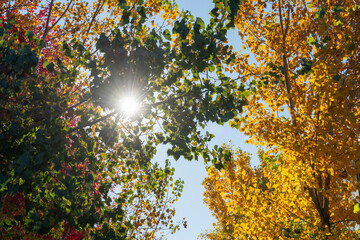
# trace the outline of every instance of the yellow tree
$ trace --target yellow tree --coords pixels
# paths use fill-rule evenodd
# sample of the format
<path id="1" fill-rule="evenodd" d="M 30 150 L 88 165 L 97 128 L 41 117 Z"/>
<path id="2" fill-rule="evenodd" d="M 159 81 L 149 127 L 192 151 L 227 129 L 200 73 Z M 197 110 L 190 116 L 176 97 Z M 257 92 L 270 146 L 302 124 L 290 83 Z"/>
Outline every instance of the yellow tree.
<path id="1" fill-rule="evenodd" d="M 255 168 L 251 167 L 250 162 L 250 155 L 240 150 L 232 152 L 233 159 L 226 163 L 226 169 L 218 170 L 214 167 L 208 167 L 207 171 L 209 176 L 204 180 L 203 184 L 205 188 L 205 202 L 217 220 L 216 227 L 213 232 L 202 234 L 203 239 L 278 239 L 281 237 L 295 237 L 299 238 L 320 237 L 319 232 L 319 228 L 314 224 L 317 222 L 316 211 L 303 188 L 301 183 L 293 176 L 291 176 L 291 167 L 285 163 L 283 157 L 272 157 L 261 155 L 261 165 Z M 280 165 L 278 161 L 284 161 Z"/>
<path id="2" fill-rule="evenodd" d="M 267 1 L 216 1 L 214 9 L 211 13 L 215 19 L 227 19 L 229 27 L 236 27 L 242 40 L 242 46 L 245 51 L 238 51 L 236 63 L 230 63 L 230 71 L 238 73 L 242 83 L 249 90 L 244 115 L 234 119 L 232 125 L 249 136 L 249 142 L 260 146 L 262 150 L 261 167 L 259 171 L 266 180 L 266 190 L 262 190 L 256 178 L 252 181 L 254 185 L 242 183 L 242 177 L 251 178 L 253 170 L 243 176 L 240 169 L 246 170 L 249 166 L 235 159 L 239 172 L 232 185 L 236 189 L 234 194 L 228 189 L 220 187 L 219 192 L 225 199 L 228 214 L 247 213 L 241 224 L 234 224 L 235 237 L 244 238 L 249 237 L 263 239 L 285 237 L 297 233 L 302 239 L 311 236 L 321 239 L 331 238 L 354 239 L 356 235 L 356 227 L 359 222 L 359 215 L 353 212 L 355 203 L 360 201 L 357 191 L 359 187 L 356 176 L 359 172 L 358 160 L 360 156 L 359 92 L 360 54 L 359 44 L 360 38 L 360 9 L 357 1 L 290 1 L 285 0 Z M 211 174 L 219 174 L 230 182 L 227 173 L 232 170 L 214 173 L 210 168 L 208 177 L 220 185 L 220 180 Z M 243 197 L 238 196 L 240 189 L 244 188 Z M 247 196 L 253 200 L 245 201 Z M 212 201 L 209 195 L 206 201 Z"/>

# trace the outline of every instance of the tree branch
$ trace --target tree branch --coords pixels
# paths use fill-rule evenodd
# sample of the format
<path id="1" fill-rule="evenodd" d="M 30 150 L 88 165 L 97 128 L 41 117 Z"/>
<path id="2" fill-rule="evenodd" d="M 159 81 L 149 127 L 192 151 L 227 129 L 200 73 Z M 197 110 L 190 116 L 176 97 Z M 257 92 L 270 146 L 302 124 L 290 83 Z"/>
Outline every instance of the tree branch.
<path id="1" fill-rule="evenodd" d="M 87 97 L 77 103 L 74 104 L 68 107 L 61 112 L 63 113 L 82 104 L 86 102 L 93 97 L 91 96 L 93 95 L 91 95 Z"/>
<path id="2" fill-rule="evenodd" d="M 71 133 L 83 128 L 94 125 L 95 124 L 105 120 L 114 115 L 118 113 L 117 111 L 114 111 L 100 118 L 95 120 L 82 125 L 80 125 L 72 129 L 71 129 L 65 133 L 67 134 Z"/>
<path id="3" fill-rule="evenodd" d="M 291 88 L 289 70 L 288 61 L 286 51 L 287 53 L 286 43 L 287 31 L 290 19 L 290 10 L 288 10 L 288 16 L 286 29 L 284 29 L 284 27 L 282 15 L 282 11 L 281 0 L 278 0 L 279 8 L 279 12 L 280 24 L 282 33 L 283 41 L 283 58 L 282 56 L 283 64 L 284 72 L 283 72 L 285 80 L 286 90 L 288 95 L 290 111 L 291 116 L 292 120 L 294 126 L 298 125 L 297 124 L 294 106 L 293 99 L 291 96 Z"/>
<path id="4" fill-rule="evenodd" d="M 47 33 L 52 30 L 52 28 L 58 24 L 58 23 L 64 16 L 67 12 L 69 8 L 73 1 L 74 0 L 71 0 L 68 4 L 66 8 L 62 14 L 50 28 L 48 29 Z"/>
<path id="5" fill-rule="evenodd" d="M 49 30 L 48 28 L 49 26 L 50 18 L 52 13 L 52 9 L 54 2 L 54 0 L 51 0 L 50 4 L 49 5 L 49 10 L 46 23 L 45 28 L 44 34 L 43 35 L 41 39 L 44 40 Z"/>
<path id="6" fill-rule="evenodd" d="M 99 0 L 98 4 L 95 11 L 94 15 L 93 15 L 87 30 L 85 34 L 86 34 L 86 37 L 83 42 L 84 42 L 84 45 L 88 37 L 88 35 L 90 31 L 92 25 L 96 17 L 104 5 L 105 3 L 105 1 L 102 2 L 102 5 L 101 3 L 101 0 Z M 101 6 L 100 7 L 100 3 L 101 5 Z"/>

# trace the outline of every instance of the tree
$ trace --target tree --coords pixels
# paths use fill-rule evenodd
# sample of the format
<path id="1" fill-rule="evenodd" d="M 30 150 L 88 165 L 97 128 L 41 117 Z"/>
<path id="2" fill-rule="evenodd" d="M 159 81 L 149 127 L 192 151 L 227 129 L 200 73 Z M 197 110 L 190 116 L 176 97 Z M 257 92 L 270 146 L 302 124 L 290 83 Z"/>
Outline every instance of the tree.
<path id="1" fill-rule="evenodd" d="M 256 182 L 251 187 L 241 183 L 244 175 L 239 173 L 235 181 L 239 189 L 245 188 L 242 197 L 237 198 L 231 195 L 230 189 L 222 189 L 220 193 L 227 200 L 228 212 L 240 214 L 244 212 L 251 217 L 245 219 L 245 224 L 233 225 L 235 237 L 271 238 L 295 236 L 302 238 L 314 237 L 318 239 L 353 239 L 358 237 L 356 227 L 359 222 L 359 215 L 353 212 L 353 206 L 360 200 L 357 192 L 359 185 L 357 181 L 359 152 L 359 88 L 359 5 L 353 1 L 280 1 L 215 1 L 215 7 L 212 12 L 214 18 L 227 20 L 228 26 L 237 28 L 245 51 L 237 54 L 237 59 L 230 67 L 230 71 L 235 71 L 249 90 L 244 115 L 234 118 L 232 125 L 249 136 L 249 142 L 260 146 L 262 153 L 260 172 L 266 179 L 266 191 L 261 190 Z M 245 176 L 250 179 L 254 170 L 249 169 L 248 165 L 236 159 L 237 171 L 249 171 Z M 218 173 L 227 181 L 231 181 L 226 171 Z M 251 201 L 241 202 L 245 197 L 255 198 Z M 219 184 L 220 180 L 208 176 Z M 226 216 L 220 213 L 222 219 Z"/>
<path id="2" fill-rule="evenodd" d="M 62 91 L 58 91 L 54 86 L 71 88 L 76 84 L 71 79 L 75 76 L 73 71 L 66 69 L 54 71 L 54 66 L 48 66 L 46 74 L 36 72 L 40 42 L 30 31 L 26 33 L 30 45 L 22 43 L 20 47 L 13 38 L 17 33 L 12 31 L 12 20 L 3 23 L 2 32 L 1 65 L 6 67 L 7 71 L 2 73 L 1 99 L 3 104 L 1 124 L 1 195 L 2 207 L 1 218 L 2 238 L 6 239 L 21 238 L 44 238 L 79 239 L 90 234 L 98 238 L 105 236 L 117 239 L 123 239 L 130 223 L 125 221 L 121 203 L 126 200 L 126 196 L 122 195 L 118 196 L 111 202 L 111 189 L 114 183 L 114 178 L 106 178 L 107 174 L 114 174 L 115 169 L 109 169 L 113 157 L 102 148 L 98 137 L 91 137 L 84 131 L 71 134 L 69 130 L 77 120 L 70 113 L 64 114 L 70 100 Z M 117 223 L 110 228 L 107 225 Z M 95 224 L 102 227 L 94 228 Z M 31 46 L 36 47 L 33 51 Z"/>
<path id="3" fill-rule="evenodd" d="M 309 218 L 309 213 L 316 214 L 311 203 L 295 177 L 291 178 L 291 185 L 283 182 L 289 182 L 289 173 L 286 164 L 277 164 L 277 162 L 282 160 L 282 156 L 272 157 L 268 157 L 264 155 L 260 155 L 261 165 L 255 168 L 250 165 L 250 155 L 239 149 L 231 152 L 234 158 L 226 164 L 226 168 L 219 171 L 215 167 L 211 166 L 207 168 L 209 176 L 204 180 L 203 184 L 205 188 L 204 199 L 209 208 L 218 221 L 217 226 L 212 233 L 203 235 L 204 239 L 212 239 L 213 234 L 218 237 L 220 233 L 224 239 L 242 239 L 255 238 L 262 239 L 271 237 L 276 238 L 282 237 L 305 238 L 310 237 L 321 238 L 318 226 L 314 225 Z"/>
<path id="4" fill-rule="evenodd" d="M 198 236 L 198 239 L 202 239 L 219 240 L 225 240 L 234 239 L 228 229 L 226 229 L 226 226 L 220 225 L 217 223 L 214 227 L 214 228 L 210 230 L 206 230 Z"/>
<path id="5" fill-rule="evenodd" d="M 222 63 L 233 61 L 231 49 L 223 43 L 225 33 L 217 30 L 214 23 L 206 26 L 200 18 L 194 19 L 187 12 L 176 18 L 177 12 L 169 2 L 135 1 L 95 1 L 95 11 L 90 13 L 88 20 L 79 18 L 89 11 L 85 1 L 72 1 L 63 4 L 51 1 L 42 8 L 39 1 L 11 1 L 1 3 L 2 21 L 1 32 L 1 115 L 1 193 L 2 211 L 0 226 L 3 239 L 22 238 L 79 239 L 83 238 L 104 239 L 155 238 L 158 231 L 167 230 L 176 231 L 180 226 L 172 221 L 175 211 L 171 206 L 181 194 L 182 181 L 172 181 L 173 170 L 168 163 L 162 169 L 151 161 L 159 144 L 170 144 L 169 155 L 178 160 L 183 155 L 187 160 L 197 159 L 201 153 L 206 160 L 210 160 L 206 144 L 213 136 L 209 133 L 201 136 L 198 126 L 204 127 L 208 121 L 224 123 L 241 111 L 243 101 L 234 102 L 235 94 L 227 89 L 236 83 L 222 74 Z M 137 114 L 128 118 L 115 102 L 132 90 L 136 93 L 142 110 Z M 172 25 L 151 27 L 151 16 L 161 11 Z M 106 5 L 110 12 L 121 16 L 115 24 L 110 18 L 99 17 Z M 209 81 L 208 72 L 216 69 L 221 82 Z M 158 124 L 164 131 L 155 131 Z M 60 24 L 66 18 L 69 22 Z"/>

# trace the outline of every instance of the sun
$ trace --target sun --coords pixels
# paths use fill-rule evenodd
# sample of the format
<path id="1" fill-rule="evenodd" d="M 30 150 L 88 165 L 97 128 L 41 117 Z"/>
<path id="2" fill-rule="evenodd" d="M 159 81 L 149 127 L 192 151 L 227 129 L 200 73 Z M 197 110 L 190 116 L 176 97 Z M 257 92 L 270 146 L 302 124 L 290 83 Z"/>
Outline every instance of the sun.
<path id="1" fill-rule="evenodd" d="M 125 96 L 119 100 L 119 104 L 121 112 L 125 114 L 127 116 L 132 116 L 136 114 L 140 109 L 140 105 L 139 102 L 136 97 L 132 95 L 127 95 L 129 96 Z"/>

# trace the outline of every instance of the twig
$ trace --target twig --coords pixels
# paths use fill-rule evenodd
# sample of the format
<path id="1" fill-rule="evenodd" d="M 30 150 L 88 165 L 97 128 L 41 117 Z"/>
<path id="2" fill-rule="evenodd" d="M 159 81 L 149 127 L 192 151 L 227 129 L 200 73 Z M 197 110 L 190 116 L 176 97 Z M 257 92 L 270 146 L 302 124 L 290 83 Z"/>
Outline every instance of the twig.
<path id="1" fill-rule="evenodd" d="M 68 4 L 66 8 L 62 14 L 55 22 L 48 30 L 47 32 L 51 31 L 52 28 L 58 24 L 58 23 L 63 17 L 67 12 L 69 8 L 73 1 L 74 0 L 71 0 Z"/>
<path id="2" fill-rule="evenodd" d="M 42 39 L 43 41 L 46 36 L 49 30 L 48 28 L 49 26 L 50 18 L 52 13 L 52 9 L 54 1 L 55 0 L 51 0 L 50 4 L 49 5 L 49 10 L 46 23 L 45 30 L 43 35 L 41 39 Z"/>
<path id="3" fill-rule="evenodd" d="M 100 11 L 103 7 L 105 3 L 105 1 L 103 1 L 101 6 L 100 7 L 101 1 L 102 0 L 99 0 L 98 4 L 95 11 L 94 15 L 93 15 L 88 27 L 87 31 L 86 32 L 87 35 L 83 42 L 84 42 L 84 45 L 88 37 L 88 35 L 90 31 L 92 25 L 96 17 Z"/>
<path id="4" fill-rule="evenodd" d="M 105 120 L 110 117 L 118 113 L 117 111 L 114 111 L 100 118 L 93 121 L 79 126 L 69 130 L 69 131 L 65 132 L 68 134 L 74 132 L 78 130 L 95 124 Z"/>

